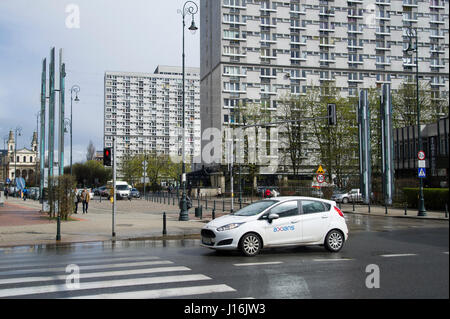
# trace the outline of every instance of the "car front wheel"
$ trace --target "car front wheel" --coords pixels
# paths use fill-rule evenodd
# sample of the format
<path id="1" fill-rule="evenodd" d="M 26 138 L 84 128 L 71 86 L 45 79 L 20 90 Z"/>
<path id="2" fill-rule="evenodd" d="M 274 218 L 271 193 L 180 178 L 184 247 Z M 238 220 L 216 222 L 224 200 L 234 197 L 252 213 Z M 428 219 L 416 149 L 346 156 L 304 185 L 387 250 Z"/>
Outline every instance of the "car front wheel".
<path id="1" fill-rule="evenodd" d="M 340 231 L 336 230 L 331 230 L 327 235 L 325 241 L 325 246 L 328 251 L 333 252 L 335 253 L 340 251 L 343 247 L 344 243 L 345 240 L 343 235 Z"/>
<path id="2" fill-rule="evenodd" d="M 244 235 L 242 239 L 241 240 L 241 244 L 240 246 L 241 250 L 245 256 L 252 257 L 257 255 L 260 251 L 262 247 L 262 242 L 259 236 L 253 233 L 249 233 L 249 234 Z"/>

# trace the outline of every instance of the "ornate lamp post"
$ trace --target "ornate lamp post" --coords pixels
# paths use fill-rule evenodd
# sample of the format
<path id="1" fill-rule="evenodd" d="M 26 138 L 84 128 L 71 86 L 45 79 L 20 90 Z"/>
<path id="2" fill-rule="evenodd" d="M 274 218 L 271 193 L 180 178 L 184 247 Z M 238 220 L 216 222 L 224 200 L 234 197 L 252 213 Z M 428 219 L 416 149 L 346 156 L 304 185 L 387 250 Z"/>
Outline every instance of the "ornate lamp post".
<path id="1" fill-rule="evenodd" d="M 73 118 L 72 109 L 73 101 L 78 102 L 80 101 L 78 97 L 78 93 L 79 93 L 81 89 L 80 88 L 78 85 L 73 85 L 70 91 L 71 91 L 71 108 L 70 127 L 70 173 L 72 176 L 72 150 L 73 152 L 72 143 L 72 137 L 73 127 L 72 122 L 73 124 Z M 75 98 L 74 100 L 73 95 L 75 92 Z"/>
<path id="2" fill-rule="evenodd" d="M 186 149 L 185 132 L 185 29 L 186 25 L 185 23 L 185 19 L 187 15 L 192 15 L 192 22 L 189 28 L 190 31 L 194 32 L 198 29 L 195 24 L 194 16 L 198 13 L 198 6 L 195 2 L 191 1 L 187 1 L 184 5 L 182 11 L 178 11 L 181 13 L 183 20 L 183 51 L 182 56 L 183 64 L 182 62 L 183 74 L 183 82 L 182 115 L 183 113 L 182 126 L 183 132 L 182 136 L 183 140 L 182 155 L 182 176 L 181 180 L 182 184 L 182 197 L 180 203 L 180 210 L 179 221 L 188 221 L 189 219 L 187 204 L 186 191 L 186 168 L 185 153 Z"/>

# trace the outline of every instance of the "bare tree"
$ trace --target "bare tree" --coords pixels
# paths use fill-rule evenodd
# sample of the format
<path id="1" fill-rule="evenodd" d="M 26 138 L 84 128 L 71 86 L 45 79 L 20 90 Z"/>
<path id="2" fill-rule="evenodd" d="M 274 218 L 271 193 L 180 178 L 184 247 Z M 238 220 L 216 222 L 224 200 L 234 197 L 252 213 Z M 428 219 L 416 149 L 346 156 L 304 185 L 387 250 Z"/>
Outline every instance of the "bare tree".
<path id="1" fill-rule="evenodd" d="M 87 153 L 86 157 L 87 161 L 90 161 L 95 159 L 95 156 L 96 150 L 94 146 L 92 141 L 90 141 L 88 146 L 87 149 Z"/>

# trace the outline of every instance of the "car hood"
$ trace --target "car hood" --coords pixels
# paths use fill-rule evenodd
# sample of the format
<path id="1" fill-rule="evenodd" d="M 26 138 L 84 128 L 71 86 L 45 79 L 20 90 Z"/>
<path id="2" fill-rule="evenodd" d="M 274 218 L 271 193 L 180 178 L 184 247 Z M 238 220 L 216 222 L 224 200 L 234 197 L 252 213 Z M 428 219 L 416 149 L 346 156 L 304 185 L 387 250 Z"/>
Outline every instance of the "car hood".
<path id="1" fill-rule="evenodd" d="M 220 217 L 208 223 L 205 227 L 206 228 L 216 228 L 224 226 L 229 224 L 236 223 L 242 223 L 250 221 L 255 219 L 255 216 L 242 216 L 230 215 L 226 215 L 221 217 Z"/>

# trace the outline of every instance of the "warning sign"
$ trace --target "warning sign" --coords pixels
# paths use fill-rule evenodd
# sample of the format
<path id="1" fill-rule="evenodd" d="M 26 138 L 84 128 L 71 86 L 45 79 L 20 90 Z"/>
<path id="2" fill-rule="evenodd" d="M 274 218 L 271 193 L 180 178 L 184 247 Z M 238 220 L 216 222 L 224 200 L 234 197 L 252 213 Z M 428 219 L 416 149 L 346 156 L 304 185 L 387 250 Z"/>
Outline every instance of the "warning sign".
<path id="1" fill-rule="evenodd" d="M 324 174 L 325 172 L 322 166 L 323 165 L 320 165 L 316 173 L 319 174 Z"/>

